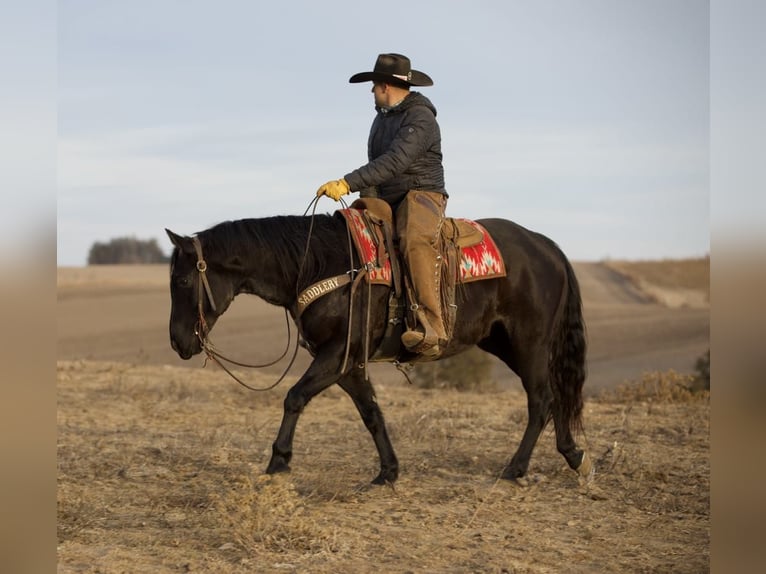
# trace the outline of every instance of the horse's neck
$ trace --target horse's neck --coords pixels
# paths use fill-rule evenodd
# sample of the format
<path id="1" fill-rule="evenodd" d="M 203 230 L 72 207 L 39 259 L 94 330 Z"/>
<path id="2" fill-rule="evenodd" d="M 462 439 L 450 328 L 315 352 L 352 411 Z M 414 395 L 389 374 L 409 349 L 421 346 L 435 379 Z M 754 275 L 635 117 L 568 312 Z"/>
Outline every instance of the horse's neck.
<path id="1" fill-rule="evenodd" d="M 238 253 L 233 254 L 241 263 L 241 275 L 236 287 L 237 293 L 248 293 L 256 295 L 272 304 L 288 307 L 295 303 L 299 287 L 298 282 L 303 283 L 329 267 L 337 267 L 331 262 L 339 250 L 324 248 L 325 241 L 314 242 L 310 249 L 307 244 L 310 232 L 316 237 L 322 235 L 326 238 L 336 232 L 341 233 L 345 228 L 333 226 L 333 219 L 321 219 L 317 221 L 307 218 L 279 217 L 233 222 L 234 232 L 238 237 L 233 243 Z M 338 242 L 330 241 L 332 245 Z"/>
<path id="2" fill-rule="evenodd" d="M 253 294 L 263 299 L 268 303 L 284 307 L 288 306 L 295 300 L 297 271 L 293 272 L 270 254 L 269 256 L 258 261 L 258 263 L 247 270 L 239 292 Z"/>
<path id="3" fill-rule="evenodd" d="M 289 257 L 282 257 L 272 249 L 264 245 L 257 245 L 253 243 L 244 242 L 240 247 L 241 251 L 238 255 L 243 263 L 243 279 L 237 293 L 246 293 L 256 295 L 271 304 L 287 307 L 294 303 L 296 296 L 296 284 L 298 279 L 300 262 L 295 262 Z"/>

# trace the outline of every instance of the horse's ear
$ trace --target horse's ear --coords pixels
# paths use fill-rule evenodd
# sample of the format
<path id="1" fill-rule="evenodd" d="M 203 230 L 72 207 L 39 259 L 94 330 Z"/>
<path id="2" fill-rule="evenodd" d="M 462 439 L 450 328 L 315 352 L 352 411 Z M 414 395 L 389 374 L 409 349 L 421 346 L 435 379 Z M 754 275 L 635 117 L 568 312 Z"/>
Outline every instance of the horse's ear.
<path id="1" fill-rule="evenodd" d="M 190 238 L 179 235 L 166 228 L 165 230 L 169 238 L 173 245 L 183 252 L 191 253 L 195 252 Z"/>

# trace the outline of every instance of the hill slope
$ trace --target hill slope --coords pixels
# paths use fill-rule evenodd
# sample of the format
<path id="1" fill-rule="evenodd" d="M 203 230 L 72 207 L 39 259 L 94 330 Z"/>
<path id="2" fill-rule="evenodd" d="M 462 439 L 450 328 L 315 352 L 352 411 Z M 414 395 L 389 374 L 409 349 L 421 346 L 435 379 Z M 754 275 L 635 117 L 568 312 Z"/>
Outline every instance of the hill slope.
<path id="1" fill-rule="evenodd" d="M 694 263 L 669 261 L 652 264 L 610 262 L 573 264 L 581 285 L 589 342 L 589 378 L 585 389 L 591 393 L 627 379 L 638 379 L 645 371 L 673 369 L 691 373 L 696 359 L 709 348 L 709 306 L 705 301 L 709 288 L 706 274 L 698 270 L 710 261 L 693 259 Z M 120 361 L 141 364 L 165 364 L 198 368 L 203 360 L 181 361 L 169 347 L 167 322 L 169 314 L 168 266 L 138 266 L 63 268 L 58 270 L 58 358 Z M 243 296 L 236 300 L 216 327 L 212 337 L 220 349 L 245 361 L 264 362 L 280 355 L 287 341 L 284 312 L 254 297 Z M 401 381 L 401 375 L 389 365 L 373 365 L 374 381 Z M 694 304 L 667 306 L 656 296 L 659 289 L 674 294 L 676 303 L 683 294 Z M 499 361 L 496 369 L 499 381 L 515 381 L 515 377 Z M 301 349 L 294 369 L 297 374 L 307 367 L 310 357 Z M 676 272 L 679 268 L 698 268 L 696 273 Z M 282 372 L 278 365 L 269 372 Z"/>

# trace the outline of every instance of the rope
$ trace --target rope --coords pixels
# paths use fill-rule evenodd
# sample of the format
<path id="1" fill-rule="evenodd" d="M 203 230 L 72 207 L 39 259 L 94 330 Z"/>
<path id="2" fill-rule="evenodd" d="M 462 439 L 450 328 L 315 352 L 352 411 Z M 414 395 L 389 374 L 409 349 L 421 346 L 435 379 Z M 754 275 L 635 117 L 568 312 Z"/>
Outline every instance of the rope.
<path id="1" fill-rule="evenodd" d="M 272 366 L 276 364 L 286 356 L 290 348 L 290 343 L 292 339 L 289 316 L 287 310 L 285 310 L 285 315 L 288 337 L 287 344 L 284 351 L 277 359 L 263 364 L 251 364 L 238 361 L 227 357 L 217 350 L 211 340 L 207 337 L 201 341 L 206 351 L 215 355 L 217 359 L 223 360 L 230 364 L 246 368 L 264 368 Z"/>
<path id="2" fill-rule="evenodd" d="M 349 259 L 349 274 L 352 279 L 351 291 L 349 298 L 349 305 L 348 322 L 344 356 L 340 371 L 341 374 L 345 374 L 348 367 L 348 361 L 350 353 L 353 319 L 354 295 L 359 282 L 367 273 L 367 268 L 355 269 L 353 260 L 354 256 L 354 248 L 352 232 L 349 225 L 346 225 Z M 314 219 L 317 205 L 320 198 L 319 196 L 313 199 L 304 213 L 304 217 L 311 208 L 312 213 L 306 247 L 299 271 L 298 278 L 296 282 L 296 298 L 297 296 L 304 265 L 309 251 L 310 241 L 313 233 Z M 365 376 L 367 379 L 367 368 L 368 344 L 365 340 Z M 349 209 L 348 203 L 341 197 L 339 201 L 343 209 Z M 369 302 L 370 300 L 368 295 L 368 308 L 367 331 L 369 331 Z"/>
<path id="3" fill-rule="evenodd" d="M 263 368 L 273 366 L 287 355 L 292 338 L 288 311 L 285 309 L 288 337 L 286 348 L 277 359 L 263 364 L 250 364 L 231 359 L 219 352 L 209 338 L 209 329 L 204 316 L 203 303 L 203 294 L 206 294 L 212 309 L 216 311 L 213 295 L 205 273 L 207 269 L 199 239 L 195 237 L 194 245 L 198 260 L 197 267 L 199 273 L 198 296 L 198 308 L 199 320 L 195 328 L 195 332 L 207 357 L 224 370 L 229 376 L 246 389 L 257 392 L 270 391 L 283 381 L 297 358 L 300 335 L 297 336 L 292 356 L 282 375 L 273 383 L 266 387 L 254 387 L 244 382 L 227 367 L 224 362 L 246 368 Z M 359 270 L 353 269 L 353 238 L 347 225 L 347 235 L 349 247 L 350 274 L 353 279 L 349 301 L 349 318 L 344 359 L 340 372 L 345 373 L 350 351 L 354 293 L 359 282 L 366 274 L 366 269 Z M 309 251 L 314 227 L 314 219 L 319 197 L 315 197 L 304 212 L 304 217 L 311 209 L 311 219 L 304 252 L 296 279 L 296 297 L 297 297 Z M 369 332 L 365 341 L 365 377 L 367 377 L 367 359 L 369 348 Z M 368 286 L 367 330 L 369 331 L 370 303 Z M 348 204 L 341 197 L 340 202 L 343 208 L 348 208 Z"/>
<path id="4" fill-rule="evenodd" d="M 280 377 L 273 383 L 266 387 L 254 387 L 244 382 L 238 377 L 219 360 L 219 355 L 212 349 L 210 344 L 206 341 L 202 342 L 207 356 L 220 367 L 232 378 L 243 387 L 251 391 L 258 392 L 265 392 L 273 389 L 284 380 L 295 361 L 298 349 L 298 342 L 296 337 L 296 342 L 293 354 L 289 363 Z M 234 364 L 239 364 L 232 361 L 228 361 Z M 220 356 L 220 358 L 226 360 L 224 357 Z"/>

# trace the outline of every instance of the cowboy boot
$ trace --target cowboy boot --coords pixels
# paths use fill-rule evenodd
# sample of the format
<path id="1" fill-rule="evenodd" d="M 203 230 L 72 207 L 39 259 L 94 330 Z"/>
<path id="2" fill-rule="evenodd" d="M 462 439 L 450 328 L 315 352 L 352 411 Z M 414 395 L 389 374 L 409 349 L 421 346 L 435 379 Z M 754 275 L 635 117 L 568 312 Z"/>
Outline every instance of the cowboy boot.
<path id="1" fill-rule="evenodd" d="M 410 272 L 412 292 L 412 303 L 415 307 L 415 313 L 417 320 L 417 325 L 403 333 L 401 337 L 402 344 L 410 351 L 420 354 L 426 357 L 434 357 L 440 354 L 442 345 L 446 344 L 447 338 L 442 315 L 440 293 L 441 257 L 425 250 L 418 253 L 411 253 L 411 260 L 414 264 L 410 263 Z"/>

